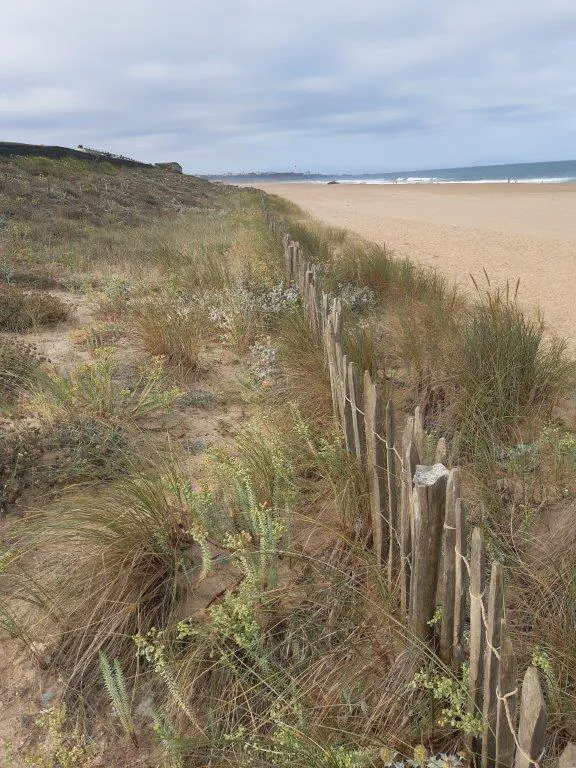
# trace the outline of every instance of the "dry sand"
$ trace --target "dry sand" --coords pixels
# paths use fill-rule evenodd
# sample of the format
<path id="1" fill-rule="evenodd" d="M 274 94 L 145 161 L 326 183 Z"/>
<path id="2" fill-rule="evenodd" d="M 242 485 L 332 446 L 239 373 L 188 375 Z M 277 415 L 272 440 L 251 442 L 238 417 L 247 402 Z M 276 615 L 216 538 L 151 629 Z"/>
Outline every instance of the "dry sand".
<path id="1" fill-rule="evenodd" d="M 317 219 L 331 225 L 350 229 L 375 242 L 388 245 L 396 254 L 434 267 L 455 279 L 465 288 L 471 287 L 470 274 L 485 285 L 484 268 L 493 284 L 520 281 L 520 298 L 528 310 L 542 309 L 549 330 L 566 338 L 576 351 L 576 185 L 476 184 L 404 186 L 400 185 L 382 185 L 264 184 L 260 187 L 295 202 Z"/>

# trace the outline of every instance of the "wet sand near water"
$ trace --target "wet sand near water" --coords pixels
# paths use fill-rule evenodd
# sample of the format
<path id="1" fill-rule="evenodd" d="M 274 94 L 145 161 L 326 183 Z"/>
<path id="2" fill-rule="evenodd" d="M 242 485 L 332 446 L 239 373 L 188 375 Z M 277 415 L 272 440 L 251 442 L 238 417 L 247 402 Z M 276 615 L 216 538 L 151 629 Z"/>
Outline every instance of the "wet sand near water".
<path id="1" fill-rule="evenodd" d="M 305 184 L 259 184 L 258 187 L 291 200 L 321 222 L 351 230 L 374 242 L 387 246 L 397 254 L 438 269 L 467 289 L 473 290 L 471 273 L 480 285 L 486 285 L 483 269 L 487 272 L 493 284 L 505 284 L 507 280 L 514 286 L 520 277 L 519 297 L 527 310 L 543 312 L 548 330 L 567 339 L 576 353 L 576 185 L 542 184 L 365 185 L 341 184 Z"/>

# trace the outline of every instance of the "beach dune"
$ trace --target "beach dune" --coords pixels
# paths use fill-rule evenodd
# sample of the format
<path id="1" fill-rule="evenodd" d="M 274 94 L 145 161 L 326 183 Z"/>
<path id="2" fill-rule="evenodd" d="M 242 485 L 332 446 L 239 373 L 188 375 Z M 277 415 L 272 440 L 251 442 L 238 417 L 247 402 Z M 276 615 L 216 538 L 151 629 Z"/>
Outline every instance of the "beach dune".
<path id="1" fill-rule="evenodd" d="M 377 243 L 386 245 L 397 254 L 436 268 L 457 281 L 463 288 L 473 290 L 470 274 L 481 284 L 486 284 L 484 269 L 493 284 L 515 283 L 520 278 L 520 299 L 530 312 L 542 311 L 549 331 L 565 337 L 576 351 L 576 184 L 508 184 L 361 185 L 349 184 L 261 184 L 260 188 L 293 201 L 317 219 L 330 225 L 349 229 Z"/>

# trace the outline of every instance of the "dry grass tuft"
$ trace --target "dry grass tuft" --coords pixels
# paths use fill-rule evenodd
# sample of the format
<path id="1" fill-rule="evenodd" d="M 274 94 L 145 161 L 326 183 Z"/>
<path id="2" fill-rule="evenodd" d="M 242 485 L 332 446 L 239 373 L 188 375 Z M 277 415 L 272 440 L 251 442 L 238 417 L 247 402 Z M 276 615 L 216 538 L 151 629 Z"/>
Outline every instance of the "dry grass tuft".
<path id="1" fill-rule="evenodd" d="M 207 340 L 207 317 L 190 305 L 176 299 L 164 298 L 155 298 L 140 302 L 131 307 L 131 319 L 135 334 L 142 341 L 147 352 L 153 357 L 160 356 L 170 365 L 186 372 L 193 372 L 199 368 L 201 355 Z"/>
<path id="2" fill-rule="evenodd" d="M 136 656 L 132 635 L 148 632 L 152 627 L 164 627 L 174 620 L 176 608 L 186 590 L 190 588 L 199 574 L 200 558 L 189 531 L 192 520 L 186 504 L 169 477 L 159 478 L 149 473 L 122 481 L 108 489 L 63 500 L 51 509 L 27 520 L 16 540 L 18 556 L 14 572 L 4 573 L 6 594 L 11 594 L 12 604 L 21 601 L 31 609 L 30 622 L 40 622 L 45 629 L 44 640 L 53 643 L 53 659 L 67 671 L 70 686 L 84 688 L 97 682 L 99 651 L 121 660 L 126 671 L 135 669 Z M 41 554 L 30 571 L 26 564 L 26 554 L 39 549 Z"/>

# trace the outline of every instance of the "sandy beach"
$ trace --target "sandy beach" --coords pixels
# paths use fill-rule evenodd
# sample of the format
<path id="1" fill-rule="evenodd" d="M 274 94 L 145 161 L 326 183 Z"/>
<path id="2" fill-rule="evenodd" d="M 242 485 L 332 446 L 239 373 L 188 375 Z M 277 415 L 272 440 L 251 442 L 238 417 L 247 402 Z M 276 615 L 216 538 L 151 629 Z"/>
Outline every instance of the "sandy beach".
<path id="1" fill-rule="evenodd" d="M 387 245 L 397 254 L 439 269 L 466 288 L 472 288 L 470 274 L 485 284 L 484 269 L 493 283 L 515 283 L 520 278 L 520 298 L 528 310 L 542 310 L 549 331 L 565 337 L 576 351 L 576 185 L 533 184 L 385 185 L 263 184 L 261 188 L 291 200 L 322 222 L 352 230 L 377 243 Z"/>

